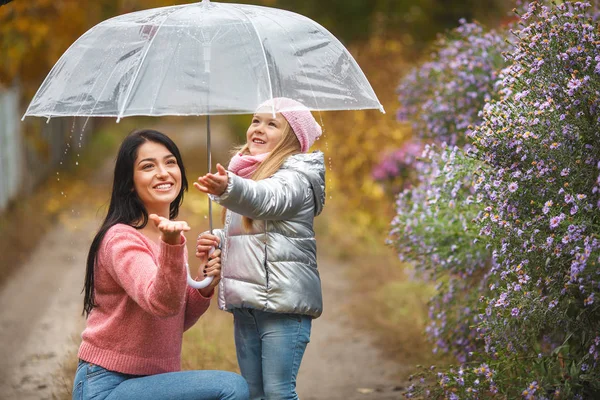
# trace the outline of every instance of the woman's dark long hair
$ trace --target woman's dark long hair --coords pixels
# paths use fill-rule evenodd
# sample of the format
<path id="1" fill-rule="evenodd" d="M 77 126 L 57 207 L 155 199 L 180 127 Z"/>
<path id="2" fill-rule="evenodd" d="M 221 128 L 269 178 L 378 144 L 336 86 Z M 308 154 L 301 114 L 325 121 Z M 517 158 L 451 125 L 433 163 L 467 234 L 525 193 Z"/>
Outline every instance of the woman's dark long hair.
<path id="1" fill-rule="evenodd" d="M 100 245 L 107 231 L 116 224 L 120 223 L 129 225 L 137 229 L 141 229 L 145 227 L 148 221 L 148 213 L 146 209 L 135 190 L 133 177 L 134 173 L 134 164 L 138 154 L 138 150 L 141 145 L 148 141 L 164 145 L 175 157 L 181 172 L 181 188 L 179 194 L 170 205 L 169 219 L 173 219 L 177 217 L 184 196 L 184 192 L 188 190 L 188 185 L 184 165 L 179 150 L 173 141 L 165 135 L 155 130 L 138 130 L 129 134 L 122 143 L 118 152 L 115 165 L 112 193 L 109 208 L 105 219 L 93 240 L 88 253 L 84 288 L 81 292 L 85 292 L 83 310 L 82 314 L 87 317 L 94 307 L 96 307 L 94 285 L 94 270 Z"/>

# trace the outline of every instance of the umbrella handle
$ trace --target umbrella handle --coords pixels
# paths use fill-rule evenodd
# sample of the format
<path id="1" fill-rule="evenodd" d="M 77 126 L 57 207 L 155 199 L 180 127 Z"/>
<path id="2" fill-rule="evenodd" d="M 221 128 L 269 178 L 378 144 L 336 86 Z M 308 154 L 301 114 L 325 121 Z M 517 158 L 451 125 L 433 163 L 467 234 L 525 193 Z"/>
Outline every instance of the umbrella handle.
<path id="1" fill-rule="evenodd" d="M 186 263 L 187 278 L 187 282 L 190 287 L 197 289 L 201 289 L 205 288 L 211 284 L 214 278 L 213 276 L 206 277 L 206 278 L 201 281 L 197 281 L 192 278 L 190 271 L 189 265 L 190 264 Z M 215 248 L 216 247 L 213 247 L 209 250 L 208 254 L 212 254 L 214 252 Z"/>

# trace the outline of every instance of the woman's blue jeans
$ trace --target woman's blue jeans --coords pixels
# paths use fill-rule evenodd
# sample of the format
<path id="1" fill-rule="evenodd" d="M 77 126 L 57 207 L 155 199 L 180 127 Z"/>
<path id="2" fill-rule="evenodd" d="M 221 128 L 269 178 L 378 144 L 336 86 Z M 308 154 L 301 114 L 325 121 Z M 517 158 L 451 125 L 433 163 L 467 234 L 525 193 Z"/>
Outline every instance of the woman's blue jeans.
<path id="1" fill-rule="evenodd" d="M 84 361 L 80 361 L 75 375 L 72 400 L 113 400 L 128 399 L 217 400 L 247 400 L 249 395 L 246 381 L 239 375 L 231 372 L 221 371 L 183 371 L 144 376 L 129 375 L 107 370 L 101 367 Z"/>
<path id="2" fill-rule="evenodd" d="M 282 314 L 242 308 L 233 310 L 234 318 L 235 340 L 238 362 L 242 374 L 248 383 L 251 400 L 279 400 L 298 399 L 296 392 L 296 379 L 302 358 L 310 338 L 312 318 L 308 316 L 295 314 Z"/>

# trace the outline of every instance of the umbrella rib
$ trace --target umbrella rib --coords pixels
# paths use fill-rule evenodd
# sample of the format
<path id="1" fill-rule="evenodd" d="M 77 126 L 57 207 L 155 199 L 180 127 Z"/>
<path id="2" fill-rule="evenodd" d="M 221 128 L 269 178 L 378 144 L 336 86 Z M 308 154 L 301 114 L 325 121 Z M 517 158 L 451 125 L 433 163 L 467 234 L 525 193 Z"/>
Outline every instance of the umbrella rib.
<path id="1" fill-rule="evenodd" d="M 262 39 L 254 23 L 251 18 L 246 15 L 243 10 L 242 10 L 237 7 L 232 7 L 239 11 L 243 15 L 245 19 L 249 21 L 257 36 L 260 44 L 266 69 L 268 81 L 268 85 L 271 99 L 273 99 L 273 90 L 272 86 L 270 73 L 268 65 L 268 61 L 266 55 L 265 49 L 263 44 Z"/>
<path id="2" fill-rule="evenodd" d="M 147 55 L 154 41 L 158 35 L 162 27 L 166 20 L 170 17 L 172 13 L 169 13 L 161 22 L 156 32 L 149 43 L 140 61 L 137 69 L 129 87 L 121 108 L 117 117 L 117 122 L 119 122 L 122 117 L 134 85 L 137 78 Z"/>

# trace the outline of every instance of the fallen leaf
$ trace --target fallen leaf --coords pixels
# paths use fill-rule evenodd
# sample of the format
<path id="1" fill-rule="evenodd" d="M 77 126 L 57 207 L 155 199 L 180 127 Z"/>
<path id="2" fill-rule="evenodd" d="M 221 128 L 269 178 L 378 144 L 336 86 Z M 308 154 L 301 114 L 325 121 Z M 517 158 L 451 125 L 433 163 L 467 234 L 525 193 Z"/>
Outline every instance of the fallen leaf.
<path id="1" fill-rule="evenodd" d="M 358 388 L 357 391 L 362 394 L 367 394 L 374 393 L 375 391 L 375 389 L 369 388 Z"/>

